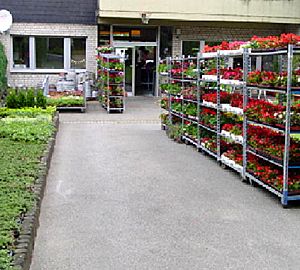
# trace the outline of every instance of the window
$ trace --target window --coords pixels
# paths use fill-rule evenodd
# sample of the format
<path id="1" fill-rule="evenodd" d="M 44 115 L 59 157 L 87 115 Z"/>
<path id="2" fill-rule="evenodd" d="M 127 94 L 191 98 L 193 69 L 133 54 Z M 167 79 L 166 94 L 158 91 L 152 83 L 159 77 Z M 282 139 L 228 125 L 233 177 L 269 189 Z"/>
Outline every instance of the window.
<path id="1" fill-rule="evenodd" d="M 15 36 L 13 42 L 13 67 L 16 68 L 29 68 L 30 63 L 29 62 L 29 37 L 23 37 Z"/>
<path id="2" fill-rule="evenodd" d="M 84 38 L 72 38 L 71 41 L 71 68 L 74 69 L 85 69 L 86 67 L 86 39 Z"/>
<path id="3" fill-rule="evenodd" d="M 98 30 L 99 28 L 99 33 L 98 37 L 99 35 L 98 45 L 100 46 L 104 45 L 108 45 L 110 42 L 110 25 L 101 24 L 100 26 L 99 24 Z"/>
<path id="4" fill-rule="evenodd" d="M 35 38 L 36 46 L 36 68 L 45 69 L 63 69 L 64 67 L 64 42 L 63 38 L 57 38 L 41 37 L 37 37 Z"/>
<path id="5" fill-rule="evenodd" d="M 174 28 L 170 27 L 161 26 L 160 37 L 160 57 L 163 59 L 167 58 L 165 57 L 170 57 L 172 54 L 172 35 L 173 29 Z"/>
<path id="6" fill-rule="evenodd" d="M 200 51 L 200 41 L 182 41 L 182 55 L 187 56 L 197 56 L 197 52 L 198 54 Z"/>
<path id="7" fill-rule="evenodd" d="M 44 37 L 12 36 L 13 50 L 13 68 L 15 69 L 43 70 L 82 69 L 86 69 L 86 38 L 84 37 L 65 38 L 61 37 Z"/>
<path id="8" fill-rule="evenodd" d="M 285 66 L 280 63 L 284 63 L 283 58 L 279 57 L 281 56 L 275 55 L 277 56 L 263 56 L 262 59 L 262 70 L 267 71 L 280 72 L 280 66 Z M 287 63 L 287 59 L 285 59 L 286 61 Z"/>

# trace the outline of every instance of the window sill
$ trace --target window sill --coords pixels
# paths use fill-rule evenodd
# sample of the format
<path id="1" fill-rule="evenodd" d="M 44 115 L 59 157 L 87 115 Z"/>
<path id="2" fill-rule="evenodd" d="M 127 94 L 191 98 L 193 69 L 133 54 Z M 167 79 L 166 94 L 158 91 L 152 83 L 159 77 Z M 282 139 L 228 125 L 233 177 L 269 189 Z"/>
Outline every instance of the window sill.
<path id="1" fill-rule="evenodd" d="M 86 72 L 86 69 L 73 69 L 69 70 L 61 69 L 14 69 L 14 68 L 10 70 L 10 73 L 18 73 L 43 74 L 53 74 L 66 73 L 74 71 L 77 73 L 82 73 Z"/>

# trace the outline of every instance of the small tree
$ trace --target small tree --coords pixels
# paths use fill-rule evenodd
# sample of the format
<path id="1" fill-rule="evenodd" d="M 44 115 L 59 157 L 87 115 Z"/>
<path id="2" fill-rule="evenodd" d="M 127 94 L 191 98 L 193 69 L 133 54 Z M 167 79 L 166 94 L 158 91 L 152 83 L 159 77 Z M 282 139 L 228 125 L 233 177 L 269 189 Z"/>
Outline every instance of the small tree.
<path id="1" fill-rule="evenodd" d="M 7 69 L 7 59 L 5 53 L 4 47 L 2 43 L 0 43 L 0 91 L 4 91 L 2 90 L 6 89 L 7 85 L 6 71 Z"/>

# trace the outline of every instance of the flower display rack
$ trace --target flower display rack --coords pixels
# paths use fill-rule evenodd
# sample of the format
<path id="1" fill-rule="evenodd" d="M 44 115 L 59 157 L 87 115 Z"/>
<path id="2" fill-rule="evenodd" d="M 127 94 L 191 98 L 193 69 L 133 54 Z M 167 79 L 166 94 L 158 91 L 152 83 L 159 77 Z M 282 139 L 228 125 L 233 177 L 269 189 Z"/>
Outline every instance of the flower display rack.
<path id="1" fill-rule="evenodd" d="M 170 58 L 166 58 L 168 59 L 161 60 L 159 66 L 159 92 L 161 96 L 161 106 L 163 109 L 161 116 L 161 126 L 162 130 L 166 130 L 167 126 L 167 121 L 169 117 L 169 111 L 167 110 L 168 106 L 169 99 L 166 90 L 170 82 L 169 80 L 170 76 L 169 77 L 170 63 Z"/>
<path id="2" fill-rule="evenodd" d="M 98 77 L 100 88 L 100 94 L 99 99 L 102 106 L 108 113 L 115 112 L 119 112 L 123 113 L 125 110 L 125 66 L 124 57 L 113 54 L 99 54 L 97 59 L 98 65 Z"/>
<path id="3" fill-rule="evenodd" d="M 85 91 L 74 90 L 70 91 L 71 90 L 62 91 L 61 92 L 55 91 L 49 91 L 49 93 L 47 99 L 47 104 L 50 106 L 56 106 L 57 110 L 61 112 L 64 111 L 79 111 L 83 113 L 86 112 L 87 105 Z"/>
<path id="4" fill-rule="evenodd" d="M 300 94 L 300 68 L 293 69 L 294 55 L 300 54 L 299 46 L 289 45 L 279 50 L 253 50 L 246 48 L 231 50 L 218 50 L 217 52 L 201 53 L 195 58 L 170 58 L 166 60 L 168 70 L 163 75 L 169 78 L 160 87 L 162 94 L 161 106 L 165 111 L 162 117 L 162 122 L 165 126 L 168 134 L 173 139 L 193 145 L 200 151 L 211 156 L 217 160 L 220 165 L 231 168 L 241 174 L 241 180 L 256 183 L 281 198 L 281 202 L 284 207 L 288 205 L 290 201 L 300 200 L 300 103 L 298 95 Z M 286 67 L 281 67 L 281 71 L 251 71 L 251 62 L 258 57 L 263 57 L 267 55 L 273 57 L 280 55 L 287 59 Z M 242 59 L 242 64 L 236 67 L 232 64 Z"/>

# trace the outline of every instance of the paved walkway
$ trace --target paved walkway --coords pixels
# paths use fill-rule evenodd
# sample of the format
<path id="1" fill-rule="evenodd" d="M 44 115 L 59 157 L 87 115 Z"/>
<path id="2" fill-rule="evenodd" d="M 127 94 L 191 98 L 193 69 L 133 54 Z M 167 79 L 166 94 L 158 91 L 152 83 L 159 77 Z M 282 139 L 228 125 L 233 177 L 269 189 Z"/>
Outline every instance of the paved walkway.
<path id="1" fill-rule="evenodd" d="M 250 269 L 257 270 L 300 269 L 300 207 L 284 210 L 280 205 L 279 200 L 263 190 L 242 183 L 234 173 L 221 169 L 213 160 L 198 153 L 189 147 L 175 143 L 168 139 L 160 129 L 158 117 L 159 109 L 152 98 L 140 98 L 129 101 L 128 110 L 124 115 L 104 113 L 96 104 L 90 106 L 87 114 L 61 114 L 61 124 L 41 212 L 40 223 L 31 270 L 155 270 Z"/>

